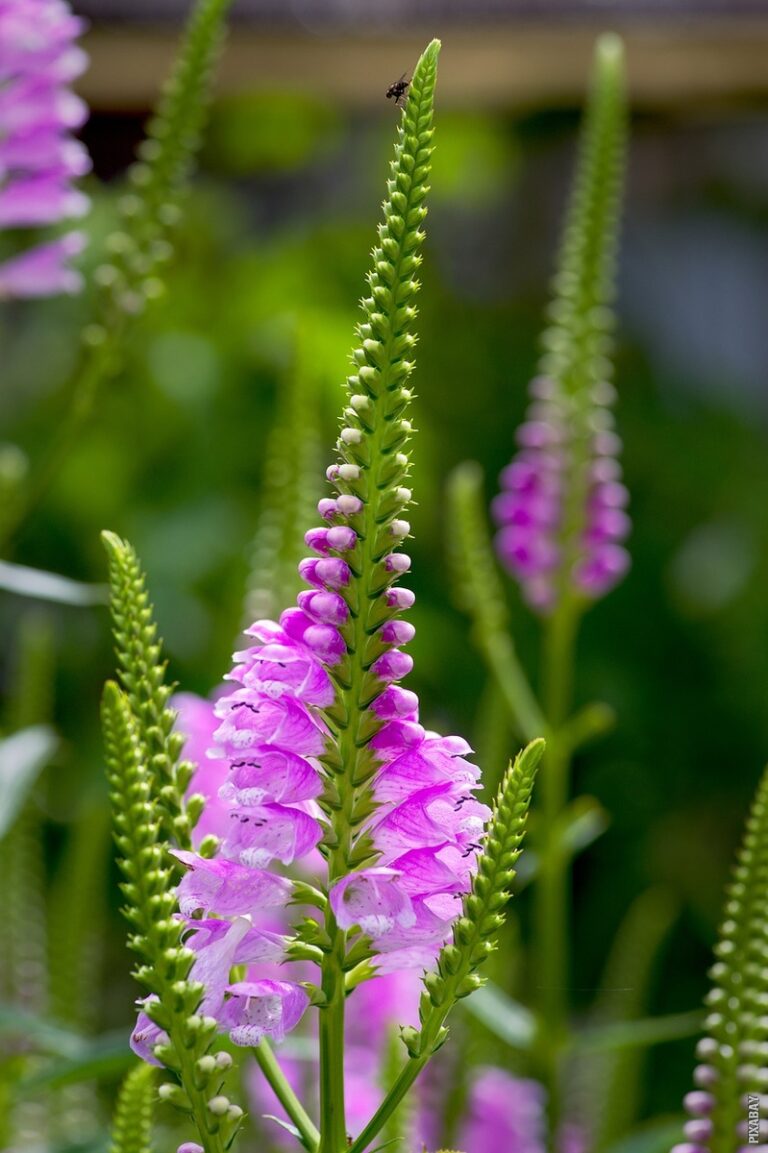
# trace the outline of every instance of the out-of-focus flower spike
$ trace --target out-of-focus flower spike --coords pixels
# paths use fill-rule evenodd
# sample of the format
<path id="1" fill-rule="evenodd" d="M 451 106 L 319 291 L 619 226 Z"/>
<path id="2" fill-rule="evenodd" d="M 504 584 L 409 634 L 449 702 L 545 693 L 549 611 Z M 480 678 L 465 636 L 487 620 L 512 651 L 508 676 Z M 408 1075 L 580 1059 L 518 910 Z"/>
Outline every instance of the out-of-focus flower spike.
<path id="1" fill-rule="evenodd" d="M 685 1141 L 674 1148 L 673 1153 L 729 1153 L 768 1148 L 768 934 L 766 930 L 765 912 L 768 889 L 768 768 L 758 787 L 727 898 L 711 975 L 714 984 L 706 1000 L 705 1036 L 699 1041 L 696 1053 L 699 1062 L 693 1076 L 695 1088 L 683 1101 L 690 1118 L 684 1129 Z"/>
<path id="2" fill-rule="evenodd" d="M 456 599 L 460 607 L 470 614 L 473 621 L 475 640 L 493 671 L 506 705 L 525 740 L 533 740 L 545 730 L 544 718 L 525 674 L 518 660 L 510 633 L 508 611 L 486 526 L 482 469 L 475 462 L 465 462 L 454 470 L 448 484 L 449 523 L 453 526 L 449 544 L 449 549 Z"/>
<path id="3" fill-rule="evenodd" d="M 251 569 L 245 607 L 245 626 L 258 619 L 275 619 L 285 605 L 295 599 L 303 583 L 296 569 L 305 552 L 304 531 L 313 518 L 318 495 L 319 451 L 318 411 L 309 358 L 305 351 L 303 334 L 298 333 L 293 366 L 281 386 L 276 419 L 267 442 L 261 490 L 262 503 L 252 548 Z"/>
<path id="4" fill-rule="evenodd" d="M 38 468 L 35 483 L 19 489 L 0 523 L 0 547 L 11 537 L 47 492 L 82 429 L 90 417 L 103 382 L 120 371 L 131 328 L 130 321 L 164 291 L 163 270 L 173 255 L 173 235 L 183 217 L 181 202 L 199 146 L 212 88 L 212 79 L 231 0 L 196 0 L 174 68 L 140 149 L 141 157 L 129 171 L 130 190 L 119 201 L 121 224 L 107 239 L 105 259 L 93 273 L 98 290 L 93 318 L 82 331 L 82 351 L 67 417 L 50 447 L 47 460 Z M 80 282 L 61 260 L 78 249 L 82 241 L 76 232 L 0 267 L 0 295 L 23 289 L 28 295 L 39 294 L 46 279 L 63 291 L 74 291 Z M 37 8 L 40 4 L 15 1 L 2 8 Z M 3 127 L 0 99 L 0 164 L 1 168 Z M 0 28 L 0 52 L 5 44 Z M 73 207 L 83 209 L 81 199 Z"/>
<path id="5" fill-rule="evenodd" d="M 162 814 L 162 826 L 168 838 L 183 849 L 191 848 L 191 832 L 201 808 L 192 798 L 186 801 L 184 795 L 195 767 L 180 758 L 185 738 L 174 730 L 175 713 L 167 705 L 173 688 L 165 682 L 166 666 L 146 586 L 146 580 L 137 556 L 131 545 L 110 532 L 104 532 L 101 537 L 108 555 L 110 584 L 110 603 L 116 652 L 120 678 L 127 694 L 145 761 L 153 776 L 156 799 Z"/>
<path id="6" fill-rule="evenodd" d="M 197 0 L 190 16 L 178 56 L 144 140 L 139 149 L 139 158 L 128 172 L 129 189 L 120 200 L 121 227 L 107 240 L 108 260 L 95 273 L 103 293 L 103 319 L 86 331 L 86 340 L 98 344 L 107 337 L 107 329 L 112 329 L 118 316 L 134 316 L 163 291 L 162 270 L 173 255 L 172 237 L 182 218 L 181 203 L 200 144 L 211 96 L 213 75 L 223 40 L 230 0 Z"/>
<path id="7" fill-rule="evenodd" d="M 549 313 L 552 323 L 543 336 L 544 351 L 538 376 L 530 386 L 531 401 L 525 422 L 517 431 L 519 453 L 501 475 L 501 492 L 494 502 L 494 516 L 499 528 L 496 542 L 501 561 L 519 581 L 529 605 L 546 615 L 565 597 L 587 602 L 606 594 L 627 572 L 630 558 L 623 544 L 631 526 L 625 508 L 628 498 L 617 459 L 621 444 L 614 431 L 611 351 L 614 320 L 612 311 L 625 152 L 625 115 L 622 42 L 615 35 L 605 35 L 597 42 L 592 90 L 585 117 L 575 181 L 568 209 L 553 300 Z"/>
<path id="8" fill-rule="evenodd" d="M 205 1153 L 225 1153 L 239 1125 L 239 1118 L 221 1118 L 211 1113 L 208 1102 L 220 1094 L 228 1061 L 220 1062 L 216 1053 L 211 1051 L 216 1032 L 216 1020 L 207 1014 L 219 1007 L 210 1003 L 211 991 L 197 980 L 195 966 L 201 967 L 192 949 L 182 945 L 181 937 L 186 925 L 177 917 L 172 873 L 162 846 L 160 817 L 153 790 L 153 776 L 144 759 L 128 696 L 113 682 L 107 682 L 101 704 L 106 766 L 119 864 L 123 877 L 124 912 L 130 926 L 129 945 L 141 962 L 134 975 L 150 994 L 143 1001 L 144 1010 L 132 1038 L 132 1048 L 151 1064 L 167 1066 L 175 1082 L 161 1086 L 160 1096 L 192 1115 Z M 245 930 L 237 928 L 240 940 Z"/>
<path id="9" fill-rule="evenodd" d="M 150 1153 L 151 1146 L 153 1105 L 156 1097 L 156 1073 L 154 1067 L 141 1062 L 129 1071 L 123 1082 L 118 1097 L 113 1122 L 110 1153 Z"/>
<path id="10" fill-rule="evenodd" d="M 85 215 L 90 201 L 77 189 L 75 181 L 90 169 L 90 160 L 84 146 L 71 135 L 87 118 L 87 108 L 71 90 L 71 83 L 87 67 L 87 57 L 76 43 L 85 26 L 64 0 L 4 0 L 0 5 L 0 229 L 47 227 Z M 78 292 L 83 280 L 69 263 L 83 248 L 84 236 L 71 232 L 52 241 L 37 244 L 0 263 L 0 300 Z"/>

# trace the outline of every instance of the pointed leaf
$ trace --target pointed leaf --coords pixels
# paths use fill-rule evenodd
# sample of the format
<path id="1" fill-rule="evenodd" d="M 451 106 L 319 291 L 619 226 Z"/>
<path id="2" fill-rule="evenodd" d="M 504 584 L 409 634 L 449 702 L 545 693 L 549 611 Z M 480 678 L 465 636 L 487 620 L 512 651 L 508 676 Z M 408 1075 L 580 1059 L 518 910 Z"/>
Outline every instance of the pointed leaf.
<path id="1" fill-rule="evenodd" d="M 0 839 L 7 833 L 21 809 L 41 770 L 49 762 L 57 747 L 58 739 L 50 727 L 43 725 L 35 725 L 20 731 L 0 741 Z"/>

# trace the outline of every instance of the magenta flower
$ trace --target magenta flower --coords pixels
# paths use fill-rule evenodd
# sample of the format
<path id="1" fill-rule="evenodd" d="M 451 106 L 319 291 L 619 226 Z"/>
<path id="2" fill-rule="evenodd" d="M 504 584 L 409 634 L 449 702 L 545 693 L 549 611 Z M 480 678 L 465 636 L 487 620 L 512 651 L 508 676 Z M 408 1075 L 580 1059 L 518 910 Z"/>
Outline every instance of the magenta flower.
<path id="1" fill-rule="evenodd" d="M 0 0 L 0 229 L 34 228 L 56 224 L 66 219 L 82 216 L 88 209 L 88 200 L 73 183 L 90 169 L 90 162 L 85 147 L 70 134 L 86 121 L 87 107 L 68 87 L 86 67 L 87 58 L 75 42 L 85 26 L 63 0 Z M 41 296 L 79 291 L 81 279 L 68 262 L 83 249 L 83 236 L 71 232 L 54 241 L 36 246 L 0 264 L 0 298 Z"/>
<path id="2" fill-rule="evenodd" d="M 547 614 L 566 592 L 592 600 L 604 595 L 627 573 L 630 556 L 622 544 L 631 529 L 627 513 L 628 493 L 621 481 L 621 468 L 617 458 L 621 447 L 608 407 L 613 397 L 613 388 L 605 383 L 593 389 L 588 402 L 576 404 L 555 381 L 541 376 L 530 384 L 531 402 L 526 421 L 518 430 L 519 453 L 501 475 L 502 492 L 493 501 L 493 513 L 499 529 L 496 539 L 497 551 L 505 567 L 518 580 L 528 604 Z"/>
<path id="3" fill-rule="evenodd" d="M 458 1141 L 458 1147 L 470 1153 L 542 1153 L 546 1149 L 544 1114 L 544 1091 L 536 1081 L 519 1079 L 502 1069 L 493 1067 L 481 1067 L 476 1071 L 470 1088 L 466 1113 Z"/>
<path id="4" fill-rule="evenodd" d="M 218 720 L 206 758 L 200 754 L 211 733 L 210 705 L 190 697 L 177 698 L 180 726 L 192 736 L 186 752 L 199 764 L 190 788 L 211 800 L 212 817 L 204 827 L 221 835 L 219 855 L 211 861 L 183 851 L 176 854 L 189 869 L 178 888 L 180 907 L 185 917 L 200 912 L 218 917 L 253 917 L 261 908 L 286 902 L 290 883 L 279 867 L 317 870 L 310 858 L 324 834 L 324 817 L 316 801 L 325 787 L 324 757 L 334 741 L 325 716 L 336 700 L 335 683 L 348 659 L 344 628 L 351 611 L 340 591 L 348 586 L 358 538 L 352 524 L 358 508 L 342 494 L 335 501 L 323 500 L 318 508 L 327 526 L 308 532 L 307 540 L 319 556 L 301 562 L 300 573 L 310 586 L 276 622 L 258 621 L 247 632 L 258 643 L 236 655 L 232 691 L 216 699 L 212 710 Z M 418 698 L 396 683 L 410 671 L 412 661 L 401 649 L 415 631 L 399 614 L 413 603 L 413 595 L 393 585 L 410 563 L 395 547 L 404 533 L 399 530 L 381 561 L 380 617 L 368 684 L 371 773 L 370 814 L 357 833 L 371 845 L 365 861 L 330 886 L 330 903 L 340 927 L 369 937 L 380 972 L 391 973 L 403 967 L 427 968 L 448 936 L 462 895 L 468 890 L 488 809 L 474 798 L 480 771 L 466 759 L 471 749 L 463 739 L 426 732 L 418 720 Z M 285 1015 L 254 1009 L 258 978 L 229 995 L 238 1004 L 220 1015 L 235 1040 L 254 1034 L 232 1020 L 252 1020 L 267 1033 L 276 1021 L 274 1036 L 292 1026 L 298 986 L 278 981 L 268 996 L 287 999 Z"/>

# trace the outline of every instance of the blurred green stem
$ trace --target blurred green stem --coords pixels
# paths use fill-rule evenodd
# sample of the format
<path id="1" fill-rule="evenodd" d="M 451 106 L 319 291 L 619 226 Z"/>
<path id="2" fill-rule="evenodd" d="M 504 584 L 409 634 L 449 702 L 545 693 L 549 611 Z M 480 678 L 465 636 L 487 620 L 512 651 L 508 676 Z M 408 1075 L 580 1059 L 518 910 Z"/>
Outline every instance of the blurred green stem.
<path id="1" fill-rule="evenodd" d="M 0 555 L 5 555 L 9 545 L 30 514 L 38 507 L 50 489 L 90 418 L 101 383 L 111 372 L 115 354 L 122 332 L 122 326 L 115 320 L 111 336 L 102 344 L 89 347 L 83 357 L 78 373 L 71 387 L 67 413 L 49 445 L 46 454 L 35 470 L 29 484 L 23 487 L 4 513 L 0 527 Z"/>
<path id="2" fill-rule="evenodd" d="M 546 719 L 547 747 L 541 773 L 541 805 L 539 814 L 540 874 L 536 887 L 534 954 L 538 986 L 541 1073 L 548 1093 L 550 1125 L 549 1132 L 550 1148 L 554 1151 L 560 1118 L 560 1099 L 559 1070 L 561 1054 L 568 1041 L 569 922 L 570 918 L 569 870 L 570 855 L 562 850 L 560 819 L 569 797 L 572 745 L 567 739 L 566 727 L 572 703 L 574 654 L 579 614 L 565 596 L 545 626 L 542 670 Z"/>

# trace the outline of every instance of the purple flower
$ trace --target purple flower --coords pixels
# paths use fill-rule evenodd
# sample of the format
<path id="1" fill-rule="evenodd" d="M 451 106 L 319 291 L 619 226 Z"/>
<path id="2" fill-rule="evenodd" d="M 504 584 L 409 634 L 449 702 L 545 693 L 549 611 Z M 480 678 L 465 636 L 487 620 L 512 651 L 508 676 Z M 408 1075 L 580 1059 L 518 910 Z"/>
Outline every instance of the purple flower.
<path id="1" fill-rule="evenodd" d="M 86 67 L 87 58 L 75 42 L 85 26 L 62 0 L 0 0 L 0 229 L 37 228 L 84 215 L 88 208 L 88 200 L 73 183 L 91 168 L 84 146 L 70 135 L 86 121 L 87 107 L 68 87 Z M 68 262 L 83 249 L 82 234 L 69 233 L 55 240 L 32 248 L 0 264 L 0 298 L 41 296 L 79 291 L 81 279 Z"/>
<path id="2" fill-rule="evenodd" d="M 295 984 L 265 979 L 260 981 L 239 982 L 226 986 L 229 996 L 220 1015 L 221 1024 L 228 1030 L 233 1043 L 246 1047 L 256 1045 L 263 1036 L 268 1036 L 280 1042 L 284 1037 L 285 1033 L 293 1029 L 301 1018 L 309 1003 L 309 998 L 305 991 Z"/>
<path id="3" fill-rule="evenodd" d="M 343 493 L 336 499 L 319 503 L 326 526 L 307 533 L 307 540 L 319 556 L 302 561 L 299 571 L 309 586 L 277 621 L 258 621 L 246 632 L 256 643 L 236 654 L 230 689 L 212 707 L 192 697 L 176 698 L 180 727 L 191 734 L 187 752 L 199 766 L 190 788 L 205 794 L 211 813 L 203 828 L 220 836 L 219 854 L 211 861 L 180 851 L 177 856 L 189 869 L 177 889 L 183 915 L 201 912 L 213 917 L 254 917 L 266 906 L 286 903 L 289 883 L 280 868 L 324 871 L 324 861 L 313 852 L 325 833 L 325 817 L 320 806 L 327 779 L 323 759 L 337 755 L 331 717 L 350 656 L 345 633 L 353 611 L 347 599 L 357 558 L 357 533 L 351 524 L 360 514 L 360 502 Z M 331 906 L 341 928 L 370 938 L 380 973 L 393 974 L 405 967 L 430 967 L 460 908 L 460 897 L 469 889 L 479 843 L 490 811 L 472 796 L 479 783 L 479 770 L 466 758 L 471 751 L 466 741 L 425 731 L 418 719 L 418 697 L 398 683 L 410 670 L 413 661 L 399 647 L 412 639 L 415 629 L 399 615 L 414 602 L 412 594 L 393 585 L 410 563 L 395 547 L 405 534 L 405 521 L 397 523 L 376 563 L 381 583 L 364 688 L 365 755 L 369 782 L 366 816 L 357 822 L 356 837 L 369 847 L 358 866 L 328 885 Z M 230 987 L 223 960 L 211 980 L 228 991 L 218 1018 L 237 1044 L 275 1028 L 274 1037 L 291 1027 L 299 986 L 279 981 L 261 997 L 258 964 L 245 982 Z M 288 999 L 279 1013 L 273 1003 L 279 995 Z"/>
<path id="4" fill-rule="evenodd" d="M 621 469 L 617 459 L 621 444 L 613 429 L 609 407 L 614 391 L 607 383 L 593 389 L 587 400 L 570 398 L 555 381 L 539 377 L 531 383 L 531 402 L 526 422 L 517 430 L 518 454 L 501 475 L 501 491 L 493 503 L 493 514 L 499 529 L 495 543 L 504 566 L 519 582 L 530 606 L 547 614 L 566 591 L 591 600 L 606 594 L 624 576 L 629 566 L 629 555 L 622 544 L 631 529 L 627 513 L 628 493 L 621 481 Z"/>

